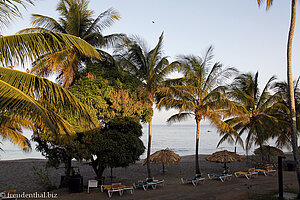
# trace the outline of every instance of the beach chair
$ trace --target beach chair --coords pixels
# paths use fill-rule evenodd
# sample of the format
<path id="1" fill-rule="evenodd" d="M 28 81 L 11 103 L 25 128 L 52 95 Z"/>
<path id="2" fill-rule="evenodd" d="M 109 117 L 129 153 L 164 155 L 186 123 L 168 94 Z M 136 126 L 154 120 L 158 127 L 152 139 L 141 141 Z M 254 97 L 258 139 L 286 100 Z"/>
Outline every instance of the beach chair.
<path id="1" fill-rule="evenodd" d="M 164 180 L 156 180 L 153 178 L 146 178 L 146 180 L 144 181 L 140 180 L 137 182 L 133 183 L 133 187 L 136 189 L 140 187 L 144 189 L 146 191 L 150 185 L 153 188 L 151 189 L 156 189 L 157 185 L 164 185 Z"/>
<path id="2" fill-rule="evenodd" d="M 164 180 L 157 180 L 153 178 L 146 178 L 146 183 L 147 181 L 148 186 L 152 186 L 152 189 L 156 189 L 157 185 L 162 185 L 163 187 L 164 183 Z"/>
<path id="3" fill-rule="evenodd" d="M 204 183 L 205 178 L 203 178 L 201 174 L 195 174 L 197 175 L 193 178 L 181 178 L 181 180 L 182 184 L 189 183 L 191 183 L 195 186 L 197 186 L 198 182 L 203 183 Z"/>
<path id="4" fill-rule="evenodd" d="M 98 186 L 98 181 L 96 180 L 88 180 L 88 194 L 91 187 L 92 188 L 97 188 Z"/>
<path id="5" fill-rule="evenodd" d="M 122 185 L 122 187 L 121 187 L 123 191 L 123 192 L 127 191 L 131 191 L 130 192 L 132 195 L 134 191 L 134 187 L 130 186 Z"/>
<path id="6" fill-rule="evenodd" d="M 101 188 L 101 192 L 105 192 L 103 191 L 107 190 L 109 198 L 111 198 L 113 193 L 116 192 L 118 192 L 121 197 L 123 193 L 123 191 L 121 183 L 112 183 L 112 185 L 101 185 L 100 190 Z"/>
<path id="7" fill-rule="evenodd" d="M 223 182 L 226 180 L 231 180 L 232 176 L 232 174 L 218 174 L 212 173 L 214 174 L 208 174 L 208 177 L 210 180 L 215 179 L 220 179 L 222 183 Z"/>
<path id="8" fill-rule="evenodd" d="M 138 181 L 134 183 L 133 184 L 134 189 L 141 188 L 143 188 L 145 192 L 148 188 L 148 185 L 146 181 L 138 180 L 140 181 Z"/>
<path id="9" fill-rule="evenodd" d="M 273 169 L 273 165 L 269 165 L 266 169 L 255 169 L 255 171 L 259 173 L 260 172 L 264 174 L 266 177 L 268 174 L 275 175 L 276 174 L 276 170 Z"/>
<path id="10" fill-rule="evenodd" d="M 236 172 L 234 173 L 236 177 L 239 177 L 244 175 L 248 180 L 252 177 L 257 175 L 259 173 L 255 171 L 255 168 L 251 168 L 247 171 L 249 172 L 241 172 L 243 171 Z"/>
<path id="11" fill-rule="evenodd" d="M 1 199 L 6 200 L 13 200 L 11 199 L 17 200 L 17 198 L 12 195 L 16 194 L 16 190 L 7 190 L 0 193 L 0 199 L 3 200 Z"/>

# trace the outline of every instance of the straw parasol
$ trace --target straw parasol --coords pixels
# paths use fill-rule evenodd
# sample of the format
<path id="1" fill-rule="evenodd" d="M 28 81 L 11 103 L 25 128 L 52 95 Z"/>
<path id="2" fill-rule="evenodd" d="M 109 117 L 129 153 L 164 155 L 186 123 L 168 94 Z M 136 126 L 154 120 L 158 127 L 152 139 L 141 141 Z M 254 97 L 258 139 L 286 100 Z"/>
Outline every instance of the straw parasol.
<path id="1" fill-rule="evenodd" d="M 283 155 L 284 155 L 284 152 L 278 148 L 274 147 L 275 146 L 264 145 L 262 146 L 262 150 L 261 152 L 261 147 L 258 148 L 254 150 L 254 154 L 259 155 L 257 154 L 261 154 L 262 151 L 267 153 L 268 154 Z"/>
<path id="2" fill-rule="evenodd" d="M 219 151 L 212 154 L 213 155 L 206 156 L 205 160 L 212 162 L 224 163 L 224 169 L 227 170 L 226 164 L 228 163 L 235 162 L 239 161 L 239 162 L 243 161 L 243 158 L 239 155 L 234 152 L 226 151 L 228 150 L 222 150 L 224 151 Z"/>
<path id="3" fill-rule="evenodd" d="M 180 162 L 181 158 L 180 156 L 171 150 L 167 148 L 162 150 L 157 151 L 154 153 L 150 155 L 150 162 L 157 163 L 161 162 L 163 167 L 163 175 L 165 171 L 164 168 L 164 167 L 169 165 L 170 164 L 178 164 Z M 146 165 L 147 159 L 147 158 L 143 161 L 142 166 Z"/>

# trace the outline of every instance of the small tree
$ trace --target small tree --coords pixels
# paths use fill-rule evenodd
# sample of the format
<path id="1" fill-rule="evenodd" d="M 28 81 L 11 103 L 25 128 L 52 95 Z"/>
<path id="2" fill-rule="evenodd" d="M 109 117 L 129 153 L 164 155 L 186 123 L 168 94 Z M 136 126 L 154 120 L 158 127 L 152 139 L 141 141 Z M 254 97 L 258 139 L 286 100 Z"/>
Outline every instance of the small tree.
<path id="1" fill-rule="evenodd" d="M 107 167 L 125 167 L 134 162 L 138 160 L 140 155 L 144 152 L 145 148 L 142 141 L 138 138 L 142 135 L 142 127 L 138 121 L 128 118 L 123 118 L 121 119 L 115 119 L 108 123 L 101 129 L 97 129 L 89 131 L 90 132 L 83 133 L 84 137 L 83 142 L 88 153 L 87 159 L 91 160 L 91 164 L 96 175 L 98 180 L 101 180 L 103 172 Z"/>
<path id="2" fill-rule="evenodd" d="M 78 160 L 82 160 L 85 156 L 87 152 L 84 145 L 80 143 L 80 139 L 77 134 L 70 137 L 61 136 L 59 137 L 52 137 L 48 135 L 42 133 L 38 130 L 32 135 L 32 140 L 37 143 L 36 150 L 41 152 L 43 156 L 44 156 L 48 159 L 47 162 L 46 167 L 51 167 L 58 168 L 60 164 L 64 163 L 65 169 L 65 177 L 63 183 L 62 181 L 62 186 L 67 186 L 70 176 L 72 176 L 71 171 L 72 173 L 72 164 L 71 162 L 73 158 Z"/>

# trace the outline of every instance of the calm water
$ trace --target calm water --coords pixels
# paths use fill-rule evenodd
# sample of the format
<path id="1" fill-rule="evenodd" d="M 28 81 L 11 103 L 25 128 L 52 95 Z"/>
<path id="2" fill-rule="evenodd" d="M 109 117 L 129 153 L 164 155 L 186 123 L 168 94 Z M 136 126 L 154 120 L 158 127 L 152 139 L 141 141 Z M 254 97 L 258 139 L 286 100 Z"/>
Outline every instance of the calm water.
<path id="1" fill-rule="evenodd" d="M 171 149 L 177 153 L 182 156 L 187 155 L 191 155 L 195 154 L 195 137 L 196 125 L 153 125 L 152 148 L 152 153 L 156 152 L 155 151 L 167 148 Z M 218 149 L 216 147 L 220 138 L 219 135 L 214 127 L 207 125 L 200 125 L 200 147 L 199 154 L 210 154 L 216 151 L 225 149 L 230 151 L 234 151 L 235 146 L 230 144 L 226 142 L 222 143 Z M 22 152 L 19 148 L 11 144 L 10 142 L 4 141 L 2 147 L 4 151 L 0 151 L 0 160 L 9 160 L 27 158 L 44 158 L 41 153 L 34 150 L 30 153 L 26 153 Z M 147 136 L 148 132 L 148 126 L 144 124 L 143 129 L 144 133 L 142 137 L 145 146 L 147 146 L 148 138 Z M 240 146 L 236 146 L 237 148 L 237 153 L 241 154 L 245 154 L 245 151 Z M 25 135 L 29 138 L 31 137 L 31 133 L 25 131 Z M 269 141 L 270 146 L 274 144 L 274 141 Z M 140 158 L 145 158 L 145 152 Z M 254 146 L 249 153 L 252 153 Z M 36 146 L 32 143 L 33 148 Z M 288 151 L 286 148 L 284 151 Z"/>
<path id="2" fill-rule="evenodd" d="M 164 125 L 154 125 L 152 129 L 153 131 L 152 141 L 152 145 L 151 154 L 158 150 L 168 148 L 172 150 L 182 156 L 187 155 L 191 155 L 195 154 L 196 129 L 196 125 L 170 125 L 172 126 Z M 220 137 L 215 128 L 209 125 L 200 125 L 200 133 L 199 154 L 210 154 L 216 151 L 225 150 L 234 151 L 235 146 L 238 154 L 245 154 L 245 151 L 239 145 L 230 144 L 227 142 L 222 143 L 217 149 L 217 147 Z M 142 139 L 146 147 L 148 139 L 148 126 L 144 125 L 143 128 L 144 135 L 143 133 Z M 145 153 L 142 156 L 142 158 L 146 158 Z M 253 150 L 256 148 L 252 148 L 252 152 Z"/>

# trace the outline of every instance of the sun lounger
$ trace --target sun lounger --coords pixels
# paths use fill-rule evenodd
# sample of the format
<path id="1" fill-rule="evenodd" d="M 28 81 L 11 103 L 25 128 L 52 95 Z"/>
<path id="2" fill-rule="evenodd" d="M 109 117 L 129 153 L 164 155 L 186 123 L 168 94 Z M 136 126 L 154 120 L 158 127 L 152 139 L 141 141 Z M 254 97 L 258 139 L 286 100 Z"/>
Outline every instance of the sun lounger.
<path id="1" fill-rule="evenodd" d="M 205 179 L 205 178 L 202 177 L 201 174 L 197 174 L 194 178 L 181 178 L 181 180 L 182 184 L 189 183 L 191 183 L 195 186 L 197 186 L 198 182 L 203 183 Z"/>
<path id="2" fill-rule="evenodd" d="M 259 173 L 260 172 L 264 174 L 266 177 L 268 174 L 275 175 L 276 174 L 276 170 L 273 169 L 273 165 L 269 165 L 266 169 L 255 169 L 255 171 Z"/>
<path id="3" fill-rule="evenodd" d="M 232 174 L 216 174 L 212 173 L 214 174 L 208 174 L 208 178 L 211 180 L 212 179 L 220 179 L 222 183 L 223 182 L 226 180 L 231 180 L 232 176 Z"/>
<path id="4" fill-rule="evenodd" d="M 243 171 L 236 172 L 234 173 L 236 177 L 239 177 L 244 175 L 248 180 L 252 177 L 257 175 L 259 173 L 255 171 L 255 168 L 251 168 L 247 171 L 249 172 L 241 172 Z"/>
<path id="5" fill-rule="evenodd" d="M 124 191 L 130 191 L 130 192 L 132 195 L 134 191 L 134 187 L 130 186 L 123 186 L 122 189 Z"/>
<path id="6" fill-rule="evenodd" d="M 153 178 L 146 178 L 146 181 L 148 185 L 150 184 L 154 190 L 155 188 L 156 190 L 156 186 L 159 185 L 164 185 L 164 180 L 157 180 Z"/>
<path id="7" fill-rule="evenodd" d="M 139 180 L 139 181 L 133 184 L 133 185 L 135 189 L 139 187 L 141 187 L 146 191 L 150 185 L 153 188 L 151 189 L 156 189 L 157 185 L 164 185 L 164 180 L 156 180 L 153 178 L 146 178 L 146 180 L 144 181 Z"/>
<path id="8" fill-rule="evenodd" d="M 123 189 L 121 189 L 125 186 L 120 184 L 122 183 L 114 183 L 111 185 L 101 185 L 100 190 L 101 188 L 101 192 L 104 192 L 102 191 L 107 190 L 109 198 L 111 198 L 113 193 L 116 192 L 118 192 L 121 197 L 123 193 Z"/>
<path id="9" fill-rule="evenodd" d="M 148 189 L 148 185 L 146 181 L 139 180 L 138 182 L 133 183 L 133 186 L 136 190 L 138 188 L 142 188 L 146 191 Z"/>

